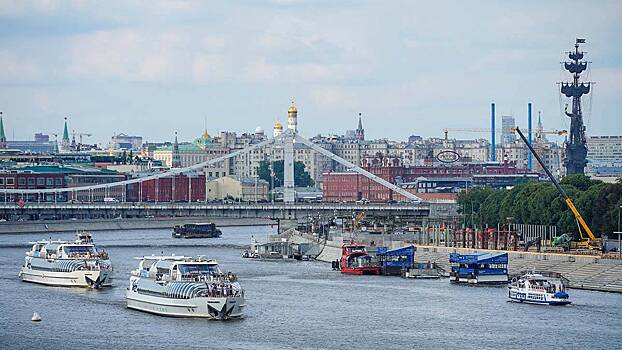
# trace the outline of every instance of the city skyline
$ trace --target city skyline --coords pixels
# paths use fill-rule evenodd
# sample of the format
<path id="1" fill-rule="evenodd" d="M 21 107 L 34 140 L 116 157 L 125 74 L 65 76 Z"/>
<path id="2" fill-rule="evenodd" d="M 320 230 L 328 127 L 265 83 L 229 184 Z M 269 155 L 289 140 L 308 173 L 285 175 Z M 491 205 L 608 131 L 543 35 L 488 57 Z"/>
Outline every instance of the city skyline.
<path id="1" fill-rule="evenodd" d="M 35 132 L 61 133 L 63 117 L 69 115 L 70 130 L 95 134 L 84 142 L 106 144 L 114 133 L 139 134 L 147 141 L 171 141 L 175 129 L 186 142 L 199 136 L 207 119 L 207 128 L 213 136 L 223 130 L 251 132 L 259 125 L 269 134 L 277 118 L 284 124 L 290 99 L 293 95 L 300 112 L 300 130 L 305 136 L 340 133 L 355 128 L 361 111 L 367 138 L 404 140 L 413 133 L 425 137 L 443 137 L 443 128 L 488 128 L 490 103 L 495 101 L 499 125 L 502 115 L 513 115 L 519 125 L 526 126 L 527 102 L 532 102 L 547 129 L 568 129 L 569 121 L 563 115 L 556 83 L 564 79 L 559 64 L 578 36 L 587 38 L 588 59 L 594 63 L 589 79 L 597 82 L 587 121 L 587 135 L 622 134 L 622 123 L 610 123 L 621 111 L 616 99 L 622 83 L 622 49 L 612 44 L 622 31 L 617 17 L 622 5 L 608 1 L 593 9 L 580 2 L 543 4 L 537 13 L 525 5 L 480 3 L 469 6 L 447 2 L 430 4 L 364 2 L 248 1 L 235 5 L 177 1 L 151 4 L 118 2 L 85 5 L 81 2 L 3 2 L 0 12 L 4 25 L 1 35 L 0 61 L 5 68 L 0 75 L 0 103 L 8 139 L 32 139 Z M 562 24 L 580 10 L 582 21 L 571 28 Z M 489 134 L 468 134 L 453 131 L 449 137 L 489 138 Z"/>

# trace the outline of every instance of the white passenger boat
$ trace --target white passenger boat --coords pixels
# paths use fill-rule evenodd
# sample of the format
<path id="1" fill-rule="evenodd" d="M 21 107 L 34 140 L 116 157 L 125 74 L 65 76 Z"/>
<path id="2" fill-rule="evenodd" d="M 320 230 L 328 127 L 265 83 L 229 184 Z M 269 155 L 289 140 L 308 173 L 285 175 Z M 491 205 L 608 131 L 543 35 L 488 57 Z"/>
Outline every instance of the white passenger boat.
<path id="1" fill-rule="evenodd" d="M 567 287 L 565 281 L 562 276 L 557 274 L 535 273 L 528 273 L 518 277 L 514 277 L 508 285 L 509 291 L 508 296 L 511 301 L 539 304 L 558 305 L 566 305 L 571 303 L 568 293 L 566 291 Z"/>
<path id="2" fill-rule="evenodd" d="M 107 253 L 96 249 L 90 234 L 81 232 L 75 241 L 45 240 L 34 242 L 30 251 L 26 252 L 25 260 L 19 275 L 23 281 L 37 283 L 54 286 L 98 288 L 111 285 L 113 269 Z"/>
<path id="3" fill-rule="evenodd" d="M 138 268 L 132 271 L 126 295 L 128 308 L 166 316 L 187 317 L 200 317 L 221 320 L 242 317 L 244 305 L 244 292 L 233 273 L 222 273 L 216 261 L 206 259 L 202 257 L 187 257 L 186 256 L 149 256 L 137 258 L 140 262 Z"/>

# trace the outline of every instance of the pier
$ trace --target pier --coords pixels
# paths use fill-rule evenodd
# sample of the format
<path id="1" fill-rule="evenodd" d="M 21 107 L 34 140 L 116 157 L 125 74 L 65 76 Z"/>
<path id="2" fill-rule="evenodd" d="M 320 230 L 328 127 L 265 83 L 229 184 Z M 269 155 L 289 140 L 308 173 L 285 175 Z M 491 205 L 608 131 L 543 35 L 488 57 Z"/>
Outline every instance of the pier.
<path id="1" fill-rule="evenodd" d="M 447 247 L 415 244 L 417 248 L 415 259 L 419 262 L 425 262 L 429 261 L 435 263 L 446 271 L 450 270 L 449 253 L 472 253 L 498 251 L 508 253 L 509 257 L 508 269 L 510 274 L 514 274 L 529 270 L 555 272 L 561 274 L 570 281 L 570 288 L 598 291 L 622 293 L 622 260 L 605 258 L 598 256 L 569 254 L 526 252 Z M 315 236 L 304 234 L 291 230 L 285 234 L 289 241 L 296 243 L 308 243 L 313 242 L 320 249 L 316 259 L 325 262 L 329 262 L 339 259 L 344 237 L 336 237 L 326 241 Z M 358 238 L 369 247 L 372 239 L 375 246 L 384 246 L 392 248 L 413 244 L 399 235 L 365 235 Z"/>

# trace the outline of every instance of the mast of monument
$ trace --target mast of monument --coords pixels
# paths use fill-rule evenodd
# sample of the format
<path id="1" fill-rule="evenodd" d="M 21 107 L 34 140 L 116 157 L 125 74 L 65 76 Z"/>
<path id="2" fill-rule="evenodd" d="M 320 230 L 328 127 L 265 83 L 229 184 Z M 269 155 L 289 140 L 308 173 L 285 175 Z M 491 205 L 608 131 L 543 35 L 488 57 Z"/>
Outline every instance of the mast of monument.
<path id="1" fill-rule="evenodd" d="M 577 38 L 574 51 L 567 52 L 570 62 L 564 62 L 564 68 L 573 75 L 573 82 L 561 82 L 561 93 L 567 97 L 572 99 L 572 111 L 568 112 L 568 107 L 566 104 L 565 113 L 571 120 L 571 124 L 568 141 L 566 143 L 566 157 L 564 161 L 567 175 L 576 174 L 584 174 L 584 169 L 587 163 L 586 159 L 587 153 L 586 137 L 581 105 L 581 96 L 589 93 L 592 82 L 580 82 L 580 74 L 587 69 L 588 62 L 583 60 L 585 52 L 579 50 L 579 44 L 584 44 L 587 40 Z"/>

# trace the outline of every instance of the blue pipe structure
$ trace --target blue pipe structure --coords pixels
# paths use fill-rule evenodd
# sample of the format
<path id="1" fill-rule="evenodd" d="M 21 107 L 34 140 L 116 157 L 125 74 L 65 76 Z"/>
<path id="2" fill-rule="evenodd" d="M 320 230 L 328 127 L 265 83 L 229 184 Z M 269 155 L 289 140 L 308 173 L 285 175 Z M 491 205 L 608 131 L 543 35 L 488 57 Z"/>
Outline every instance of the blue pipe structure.
<path id="1" fill-rule="evenodd" d="M 495 151 L 495 123 L 495 103 L 491 103 L 491 161 L 495 161 L 496 160 Z"/>
<path id="2" fill-rule="evenodd" d="M 528 142 L 531 147 L 532 145 L 532 104 L 530 101 L 528 104 Z M 534 169 L 532 167 L 532 155 L 530 151 L 528 154 L 528 169 L 530 170 Z"/>

